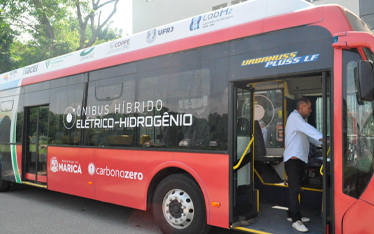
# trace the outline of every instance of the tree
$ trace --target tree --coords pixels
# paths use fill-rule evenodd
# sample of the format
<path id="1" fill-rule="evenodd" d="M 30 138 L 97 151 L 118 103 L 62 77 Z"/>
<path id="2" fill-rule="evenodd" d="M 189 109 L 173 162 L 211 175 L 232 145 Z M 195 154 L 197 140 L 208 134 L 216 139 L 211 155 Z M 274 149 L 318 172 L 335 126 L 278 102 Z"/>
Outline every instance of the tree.
<path id="1" fill-rule="evenodd" d="M 4 16 L 9 24 L 23 32 L 20 37 L 16 39 L 11 48 L 13 58 L 15 58 L 15 66 L 19 67 L 24 66 L 64 54 L 91 46 L 104 41 L 115 39 L 121 37 L 122 30 L 111 29 L 109 19 L 116 13 L 118 0 L 108 0 L 102 3 L 100 0 L 6 0 L 0 0 L 0 3 L 7 3 L 4 12 Z M 106 19 L 102 21 L 101 16 L 101 11 L 105 6 L 110 8 L 110 4 L 114 6 L 110 15 Z M 103 39 L 97 40 L 100 35 Z"/>
<path id="2" fill-rule="evenodd" d="M 91 0 L 91 8 L 87 5 L 89 5 L 87 1 L 86 1 L 75 0 L 76 10 L 78 18 L 80 29 L 79 34 L 80 32 L 80 38 L 79 49 L 90 47 L 94 44 L 104 26 L 108 23 L 112 16 L 116 13 L 119 0 L 110 0 L 100 3 L 100 0 Z M 113 9 L 109 16 L 105 20 L 101 21 L 101 17 L 102 13 L 101 9 L 107 5 L 113 3 Z M 87 40 L 87 30 L 88 24 L 91 31 L 91 37 Z M 95 19 L 97 16 L 97 24 Z"/>
<path id="3" fill-rule="evenodd" d="M 60 0 L 59 1 L 53 0 L 32 0 L 34 10 L 32 14 L 38 22 L 34 27 L 39 34 L 44 34 L 44 37 L 53 41 L 56 40 L 56 27 L 59 27 L 61 22 L 62 22 L 69 17 L 70 22 L 74 20 L 72 15 L 69 15 L 69 11 L 74 6 L 76 10 L 77 20 L 78 20 L 80 40 L 78 49 L 90 47 L 94 44 L 103 28 L 109 23 L 109 21 L 116 12 L 119 0 L 108 0 L 103 2 L 100 0 L 66 0 L 68 1 Z M 102 9 L 113 3 L 113 9 L 107 18 L 103 20 L 101 19 L 102 13 Z"/>
<path id="4" fill-rule="evenodd" d="M 5 22 L 0 17 L 0 74 L 8 71 L 12 70 L 13 66 L 13 64 L 11 58 L 10 47 L 13 42 L 15 33 L 10 27 L 10 25 Z"/>
<path id="5" fill-rule="evenodd" d="M 69 23 L 69 19 L 72 14 L 70 10 L 71 2 L 60 0 L 0 0 L 0 2 L 4 7 L 3 15 L 5 20 L 15 29 L 20 32 L 18 37 L 15 38 L 11 46 L 11 54 L 13 59 L 14 65 L 13 69 L 24 66 L 74 51 L 77 47 L 79 43 L 78 33 L 70 30 Z"/>
<path id="6" fill-rule="evenodd" d="M 0 2 L 0 74 L 9 71 L 13 69 L 13 62 L 12 62 L 10 49 L 13 42 L 14 38 L 16 35 L 16 31 L 15 31 L 10 27 L 10 23 L 6 20 L 5 13 L 7 6 L 6 2 L 2 0 Z"/>

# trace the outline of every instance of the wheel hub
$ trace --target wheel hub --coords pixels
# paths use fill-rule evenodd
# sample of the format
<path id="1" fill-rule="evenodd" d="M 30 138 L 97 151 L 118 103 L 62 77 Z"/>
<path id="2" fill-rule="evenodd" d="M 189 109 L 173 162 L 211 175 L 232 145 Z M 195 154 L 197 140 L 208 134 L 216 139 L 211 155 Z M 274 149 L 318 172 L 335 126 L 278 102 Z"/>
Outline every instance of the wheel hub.
<path id="1" fill-rule="evenodd" d="M 179 201 L 173 200 L 174 201 L 170 202 L 169 209 L 171 216 L 175 218 L 180 218 L 182 215 L 183 211 L 181 203 L 177 202 Z"/>
<path id="2" fill-rule="evenodd" d="M 173 189 L 166 194 L 163 201 L 162 206 L 163 213 L 165 218 L 170 225 L 174 228 L 179 229 L 184 229 L 190 225 L 194 217 L 194 207 L 193 202 L 189 195 L 184 191 L 180 189 Z"/>

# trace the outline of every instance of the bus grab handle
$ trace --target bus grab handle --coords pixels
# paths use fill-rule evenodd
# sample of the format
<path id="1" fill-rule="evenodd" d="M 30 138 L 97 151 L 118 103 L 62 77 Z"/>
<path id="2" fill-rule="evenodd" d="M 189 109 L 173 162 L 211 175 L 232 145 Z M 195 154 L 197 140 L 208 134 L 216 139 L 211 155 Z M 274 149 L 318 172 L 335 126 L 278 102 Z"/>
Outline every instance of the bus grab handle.
<path id="1" fill-rule="evenodd" d="M 239 167 L 245 156 L 250 147 L 254 140 L 254 136 L 252 133 L 252 138 L 248 145 L 247 146 L 247 147 L 241 157 L 241 158 L 237 164 L 237 166 L 236 164 L 233 168 L 233 170 L 235 170 Z"/>
<path id="2" fill-rule="evenodd" d="M 323 177 L 323 164 L 320 169 L 320 173 Z M 330 146 L 327 152 L 327 157 L 329 155 L 330 151 Z"/>

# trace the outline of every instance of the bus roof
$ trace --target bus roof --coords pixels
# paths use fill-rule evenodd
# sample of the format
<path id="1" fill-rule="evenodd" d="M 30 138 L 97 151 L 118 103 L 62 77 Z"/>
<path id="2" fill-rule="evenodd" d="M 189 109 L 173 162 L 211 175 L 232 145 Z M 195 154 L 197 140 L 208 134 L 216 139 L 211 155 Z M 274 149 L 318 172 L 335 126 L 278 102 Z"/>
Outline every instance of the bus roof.
<path id="1" fill-rule="evenodd" d="M 103 60 L 116 60 L 129 62 L 150 57 L 144 54 L 145 50 L 152 50 L 152 47 L 156 47 L 163 44 L 187 39 L 191 39 L 197 36 L 215 32 L 220 32 L 220 30 L 251 22 L 261 21 L 263 19 L 297 11 L 313 8 L 313 5 L 303 0 L 253 0 L 241 4 L 220 9 L 166 25 L 153 29 L 82 50 L 67 54 L 8 72 L 0 75 L 0 90 L 4 90 L 39 82 L 76 74 L 115 65 L 121 63 L 111 62 L 102 63 Z M 174 51 L 189 49 L 182 46 Z"/>

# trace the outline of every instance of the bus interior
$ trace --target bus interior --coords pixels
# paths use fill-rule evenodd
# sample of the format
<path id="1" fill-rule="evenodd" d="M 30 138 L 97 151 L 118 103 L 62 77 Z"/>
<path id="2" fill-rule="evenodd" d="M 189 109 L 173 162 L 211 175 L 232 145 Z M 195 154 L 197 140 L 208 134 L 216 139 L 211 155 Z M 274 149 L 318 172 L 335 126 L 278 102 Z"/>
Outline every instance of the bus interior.
<path id="1" fill-rule="evenodd" d="M 235 84 L 236 89 L 237 149 L 237 160 L 241 157 L 252 135 L 247 131 L 253 131 L 254 142 L 253 159 L 254 190 L 258 192 L 258 216 L 248 223 L 242 222 L 241 225 L 253 230 L 263 231 L 267 233 L 292 233 L 291 223 L 287 219 L 288 199 L 287 176 L 284 169 L 283 155 L 284 149 L 284 130 L 288 115 L 295 109 L 296 100 L 302 97 L 306 97 L 312 102 L 312 114 L 305 120 L 324 134 L 324 139 L 329 139 L 330 135 L 329 106 L 329 97 L 330 77 L 329 72 L 320 72 L 320 73 L 296 75 L 258 82 L 242 82 Z M 324 183 L 322 167 L 327 150 L 320 146 L 310 145 L 307 165 L 303 178 L 302 192 L 299 197 L 302 209 L 301 214 L 312 219 L 310 223 L 306 223 L 310 233 L 323 233 L 323 215 L 330 215 L 323 208 L 323 194 Z M 246 184 L 246 176 L 251 173 L 251 165 L 249 164 L 237 170 L 237 185 Z M 246 126 L 253 120 L 253 129 Z M 326 106 L 326 115 L 322 112 Z M 325 116 L 327 125 L 323 125 Z M 328 162 L 326 171 L 330 168 Z M 266 225 L 270 223 L 275 225 Z"/>

